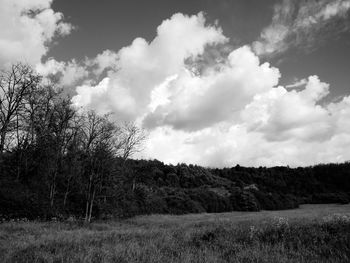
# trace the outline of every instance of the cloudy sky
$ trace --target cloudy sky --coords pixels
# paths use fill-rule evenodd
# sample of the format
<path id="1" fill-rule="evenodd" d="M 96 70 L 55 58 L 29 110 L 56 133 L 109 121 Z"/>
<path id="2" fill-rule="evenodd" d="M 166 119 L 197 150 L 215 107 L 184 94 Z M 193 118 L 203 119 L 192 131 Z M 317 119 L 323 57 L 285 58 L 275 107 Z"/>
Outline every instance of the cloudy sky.
<path id="1" fill-rule="evenodd" d="M 5 68 L 15 62 L 23 61 L 32 65 L 38 72 L 47 77 L 55 76 L 60 85 L 71 95 L 73 104 L 95 110 L 102 114 L 111 112 L 118 121 L 134 121 L 147 130 L 148 136 L 144 151 L 137 158 L 158 159 L 167 163 L 185 162 L 218 167 L 239 165 L 252 166 L 272 166 L 279 165 L 302 166 L 326 162 L 342 162 L 350 159 L 350 0 L 288 1 L 284 0 L 120 0 L 116 1 L 108 0 L 0 0 L 0 67 Z"/>

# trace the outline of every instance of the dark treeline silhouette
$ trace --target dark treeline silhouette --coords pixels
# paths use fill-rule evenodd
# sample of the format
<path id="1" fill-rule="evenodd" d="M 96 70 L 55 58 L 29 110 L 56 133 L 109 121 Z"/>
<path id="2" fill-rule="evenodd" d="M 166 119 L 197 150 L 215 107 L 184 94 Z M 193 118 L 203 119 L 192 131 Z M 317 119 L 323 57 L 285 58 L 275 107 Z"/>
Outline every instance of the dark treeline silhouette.
<path id="1" fill-rule="evenodd" d="M 16 218 L 41 219 L 77 217 L 89 221 L 93 218 L 108 218 L 132 216 L 137 214 L 164 213 L 181 214 L 185 213 L 269 210 L 295 208 L 304 203 L 348 203 L 350 196 L 350 163 L 320 165 L 302 168 L 277 167 L 269 168 L 248 168 L 237 166 L 232 168 L 216 169 L 184 164 L 168 165 L 156 160 L 131 160 L 131 155 L 140 150 L 145 137 L 144 132 L 132 123 L 122 124 L 113 121 L 109 115 L 101 116 L 92 111 L 84 111 L 73 108 L 69 98 L 52 85 L 44 85 L 40 77 L 29 66 L 18 64 L 0 75 L 0 218 L 7 219 Z"/>

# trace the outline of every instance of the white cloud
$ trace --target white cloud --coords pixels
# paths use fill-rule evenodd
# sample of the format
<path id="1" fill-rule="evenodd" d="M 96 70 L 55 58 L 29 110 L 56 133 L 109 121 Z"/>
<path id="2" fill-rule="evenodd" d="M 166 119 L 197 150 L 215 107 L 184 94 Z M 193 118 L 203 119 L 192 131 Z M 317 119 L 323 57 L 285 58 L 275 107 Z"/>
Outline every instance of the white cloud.
<path id="1" fill-rule="evenodd" d="M 319 101 L 329 93 L 329 84 L 320 81 L 317 76 L 310 76 L 303 90 L 288 90 L 281 86 L 275 87 L 273 79 L 278 80 L 278 76 L 270 75 L 271 85 L 262 90 L 257 89 L 255 96 L 250 100 L 243 100 L 238 114 L 227 115 L 221 122 L 211 124 L 203 128 L 189 131 L 185 126 L 174 130 L 170 124 L 159 123 L 155 129 L 151 131 L 145 152 L 141 155 L 142 157 L 157 158 L 166 162 L 176 163 L 180 162 L 195 163 L 207 166 L 231 166 L 236 164 L 257 166 L 264 165 L 270 166 L 279 165 L 302 166 L 325 162 L 342 162 L 350 159 L 350 153 L 347 149 L 350 145 L 350 136 L 348 132 L 350 128 L 350 97 L 346 97 L 342 101 L 324 106 L 319 105 Z M 198 93 L 194 95 L 189 91 L 189 97 L 182 99 L 192 101 L 196 106 L 204 97 Z M 188 125 L 192 124 L 191 118 L 203 118 L 205 123 L 209 113 L 204 111 L 198 116 L 191 116 L 192 112 L 188 112 Z M 219 110 L 228 106 L 214 100 L 210 102 Z M 242 81 L 247 83 L 255 72 L 253 69 Z M 174 103 L 173 107 L 177 106 L 179 112 L 184 105 Z M 244 94 L 246 88 L 236 91 Z M 168 95 L 168 100 L 173 101 L 173 97 Z M 237 85 L 233 85 L 231 89 L 236 89 Z M 254 84 L 258 87 L 259 81 Z M 187 88 L 193 89 L 192 85 Z"/>
<path id="2" fill-rule="evenodd" d="M 116 70 L 118 65 L 118 54 L 113 51 L 109 50 L 105 50 L 94 58 L 92 59 L 87 59 L 86 64 L 91 67 L 93 67 L 93 71 L 95 75 L 101 75 L 106 69 L 109 70 Z"/>
<path id="3" fill-rule="evenodd" d="M 50 78 L 54 77 L 56 82 L 60 85 L 66 87 L 73 87 L 73 85 L 78 85 L 82 82 L 95 83 L 99 80 L 103 79 L 103 73 L 106 71 L 107 75 L 111 74 L 118 69 L 118 54 L 110 50 L 106 50 L 92 58 L 87 57 L 81 61 L 76 61 L 74 58 L 70 61 L 58 61 L 54 58 L 49 58 L 43 63 L 38 63 L 35 67 L 37 72 L 42 75 L 46 78 Z"/>
<path id="4" fill-rule="evenodd" d="M 70 33 L 72 26 L 63 22 L 63 13 L 55 12 L 51 9 L 52 0 L 0 0 L 0 64 L 4 66 L 20 61 L 34 65 L 40 62 L 42 56 L 46 54 L 48 50 L 48 45 L 56 35 L 62 36 Z"/>
<path id="5" fill-rule="evenodd" d="M 58 82 L 59 85 L 64 86 L 71 86 L 75 84 L 79 81 L 85 78 L 89 75 L 88 71 L 85 65 L 81 65 L 74 60 L 74 59 L 68 62 L 58 61 L 57 62 L 54 58 L 50 58 L 44 62 L 46 63 L 40 63 L 36 65 L 36 71 L 45 77 L 50 77 L 54 76 Z"/>
<path id="6" fill-rule="evenodd" d="M 285 140 L 291 138 L 308 141 L 319 140 L 324 140 L 332 136 L 333 132 L 333 125 L 327 109 L 316 104 L 321 99 L 328 94 L 328 84 L 320 82 L 317 76 L 311 76 L 308 80 L 305 89 L 299 92 L 294 90 L 288 92 L 283 86 L 276 89 L 271 89 L 265 93 L 256 95 L 253 101 L 245 107 L 241 114 L 244 122 L 247 126 L 249 130 L 258 131 L 263 133 L 267 140 Z"/>
<path id="7" fill-rule="evenodd" d="M 343 98 L 340 102 L 336 103 L 332 103 L 326 108 L 332 113 L 335 129 L 335 133 L 340 134 L 349 134 L 350 126 L 350 96 L 348 96 Z"/>
<path id="8" fill-rule="evenodd" d="M 349 22 L 345 19 L 350 9 L 350 0 L 331 0 L 309 1 L 295 1 L 283 0 L 283 2 L 275 5 L 274 9 L 274 13 L 271 24 L 262 31 L 259 39 L 252 44 L 254 51 L 259 55 L 272 55 L 281 53 L 292 47 L 299 46 L 306 49 L 314 46 L 316 38 L 319 42 L 320 38 L 328 37 L 335 31 L 333 27 L 326 26 L 337 19 L 343 22 L 336 24 L 336 31 L 349 30 Z"/>
<path id="9" fill-rule="evenodd" d="M 311 141 L 307 142 L 292 137 L 288 139 L 280 141 L 269 141 L 259 132 L 248 131 L 244 125 L 230 125 L 221 128 L 219 124 L 214 126 L 200 131 L 192 132 L 186 132 L 172 129 L 168 127 L 159 127 L 152 131 L 146 145 L 146 150 L 138 157 L 147 158 L 156 158 L 165 162 L 174 164 L 183 162 L 188 163 L 194 163 L 205 166 L 220 167 L 229 167 L 238 164 L 248 166 L 270 166 L 289 165 L 293 167 L 332 162 L 343 162 L 350 159 L 350 152 L 347 150 L 350 145 L 350 135 L 347 133 L 336 134 L 328 140 L 320 141 Z"/>
<path id="10" fill-rule="evenodd" d="M 234 119 L 236 113 L 242 109 L 245 105 L 251 101 L 255 94 L 266 91 L 277 84 L 280 76 L 279 71 L 275 68 L 273 68 L 267 63 L 260 65 L 258 59 L 246 45 L 230 53 L 226 64 L 221 66 L 220 70 L 216 70 L 209 69 L 199 76 L 197 76 L 186 70 L 181 73 L 176 80 L 172 81 L 168 86 L 170 100 L 168 103 L 158 107 L 146 117 L 146 125 L 149 127 L 163 125 L 170 125 L 177 129 L 194 130 L 202 129 L 217 123 Z"/>
<path id="11" fill-rule="evenodd" d="M 198 70 L 196 62 L 199 56 L 205 56 L 207 45 L 217 46 L 227 41 L 219 28 L 207 25 L 202 14 L 190 17 L 178 14 L 159 25 L 156 38 L 150 43 L 140 38 L 135 39 L 130 46 L 123 48 L 118 52 L 106 51 L 97 59 L 93 60 L 96 68 L 111 68 L 106 77 L 96 85 L 82 85 L 77 88 L 77 95 L 72 99 L 75 105 L 93 108 L 102 113 L 113 112 L 116 118 L 123 120 L 135 120 L 143 124 L 150 132 L 145 151 L 138 157 L 157 158 L 163 161 L 175 163 L 180 162 L 195 163 L 207 166 L 231 166 L 237 164 L 258 166 L 263 165 L 308 165 L 323 162 L 340 162 L 350 159 L 350 136 L 347 132 L 350 128 L 350 98 L 348 97 L 339 102 L 326 105 L 320 103 L 329 92 L 329 85 L 321 81 L 318 76 L 311 76 L 286 87 L 278 86 L 280 75 L 279 70 L 267 63 L 261 64 L 259 58 L 249 47 L 245 46 L 232 51 L 227 57 L 221 57 L 218 62 L 203 66 Z M 287 89 L 296 87 L 300 89 Z"/>
<path id="12" fill-rule="evenodd" d="M 130 46 L 122 48 L 118 53 L 118 70 L 113 74 L 109 74 L 108 86 L 99 84 L 94 87 L 82 86 L 77 88 L 77 95 L 73 101 L 77 104 L 82 101 L 89 101 L 91 104 L 96 105 L 96 109 L 103 111 L 108 109 L 116 113 L 121 119 L 128 120 L 135 118 L 146 111 L 151 100 L 151 93 L 155 86 L 160 85 L 166 78 L 182 71 L 185 66 L 185 60 L 191 57 L 197 56 L 204 52 L 206 46 L 224 42 L 228 40 L 222 35 L 221 29 L 214 26 L 206 26 L 203 14 L 199 13 L 198 15 L 192 16 L 188 16 L 181 14 L 175 14 L 169 19 L 164 21 L 157 29 L 157 36 L 152 42 L 148 43 L 145 39 L 139 38 L 135 39 Z M 100 96 L 95 96 L 88 99 L 83 98 L 92 90 L 103 89 Z M 103 81 L 104 85 L 108 81 Z"/>

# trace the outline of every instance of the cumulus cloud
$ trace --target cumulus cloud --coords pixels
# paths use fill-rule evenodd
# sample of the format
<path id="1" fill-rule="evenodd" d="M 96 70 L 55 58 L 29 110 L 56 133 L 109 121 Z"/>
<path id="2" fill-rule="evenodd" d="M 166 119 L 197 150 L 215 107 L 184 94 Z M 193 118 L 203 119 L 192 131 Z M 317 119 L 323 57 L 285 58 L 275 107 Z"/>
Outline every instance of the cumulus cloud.
<path id="1" fill-rule="evenodd" d="M 174 129 L 169 126 L 159 126 L 152 131 L 143 157 L 149 157 L 158 158 L 167 162 L 174 163 L 181 162 L 196 163 L 206 166 L 231 166 L 238 163 L 249 166 L 256 166 L 265 165 L 269 166 L 282 165 L 289 165 L 293 166 L 308 165 L 324 162 L 342 162 L 350 159 L 348 148 L 350 144 L 350 136 L 347 132 L 350 128 L 350 97 L 345 97 L 342 101 L 323 106 L 317 103 L 329 93 L 329 85 L 319 80 L 318 76 L 310 76 L 304 89 L 300 91 L 293 90 L 289 91 L 282 86 L 270 87 L 268 91 L 259 93 L 254 96 L 253 100 L 240 110 L 240 119 L 228 120 L 199 130 L 190 132 L 183 130 Z"/>
<path id="2" fill-rule="evenodd" d="M 47 54 L 48 48 L 48 44 L 52 41 L 55 36 L 63 36 L 69 34 L 72 29 L 70 24 L 63 22 L 63 14 L 52 10 L 51 5 L 53 0 L 0 0 L 0 64 L 6 66 L 14 62 L 23 61 L 32 65 L 39 63 L 43 55 Z"/>
<path id="3" fill-rule="evenodd" d="M 144 39 L 140 38 L 135 39 L 130 46 L 122 48 L 118 53 L 118 70 L 113 74 L 109 74 L 108 79 L 105 79 L 95 86 L 82 86 L 77 88 L 77 95 L 73 98 L 73 102 L 77 105 L 82 105 L 82 102 L 88 101 L 95 106 L 98 111 L 110 110 L 116 113 L 121 119 L 128 120 L 135 118 L 145 112 L 151 99 L 150 95 L 155 86 L 160 85 L 166 78 L 182 71 L 185 66 L 185 60 L 191 57 L 197 56 L 204 52 L 206 46 L 224 42 L 228 40 L 224 37 L 220 28 L 205 24 L 205 19 L 202 13 L 197 14 L 199 15 L 189 16 L 181 14 L 175 14 L 171 18 L 164 21 L 157 29 L 157 35 L 153 41 L 149 43 Z M 97 96 L 90 96 L 94 94 Z"/>
<path id="4" fill-rule="evenodd" d="M 54 58 L 49 58 L 44 62 L 38 63 L 35 67 L 37 72 L 46 78 L 50 79 L 54 79 L 60 86 L 67 87 L 72 87 L 75 85 L 80 85 L 82 82 L 91 83 L 89 84 L 99 82 L 103 76 L 111 74 L 118 69 L 118 54 L 115 52 L 110 50 L 106 50 L 92 58 L 85 57 L 85 59 L 80 61 L 73 59 L 69 61 L 58 61 Z"/>
<path id="5" fill-rule="evenodd" d="M 267 56 L 281 53 L 292 47 L 300 46 L 307 49 L 312 48 L 315 44 L 315 39 L 319 44 L 321 39 L 332 35 L 332 33 L 342 31 L 349 29 L 349 23 L 346 17 L 348 16 L 350 7 L 350 0 L 345 0 L 295 1 L 283 0 L 283 2 L 275 5 L 274 12 L 271 24 L 263 30 L 259 39 L 253 43 L 253 50 L 259 55 Z"/>
<path id="6" fill-rule="evenodd" d="M 91 67 L 94 74 L 98 76 L 102 74 L 105 70 L 116 70 L 118 66 L 118 55 L 116 52 L 109 50 L 104 50 L 102 53 L 98 54 L 95 58 L 86 60 L 85 64 Z"/>
<path id="7" fill-rule="evenodd" d="M 324 140 L 332 136 L 333 132 L 333 126 L 327 109 L 316 104 L 321 99 L 327 95 L 329 85 L 320 81 L 317 76 L 310 76 L 304 90 L 298 92 L 294 90 L 288 92 L 285 88 L 281 87 L 274 89 L 270 89 L 268 92 L 256 95 L 251 103 L 248 104 L 242 112 L 242 118 L 249 131 L 258 131 L 264 134 L 267 140 L 285 140 L 291 138 L 308 141 L 319 140 Z"/>
<path id="8" fill-rule="evenodd" d="M 251 101 L 254 95 L 268 90 L 277 84 L 280 74 L 277 69 L 272 67 L 267 63 L 260 65 L 259 60 L 247 46 L 232 51 L 227 58 L 227 63 L 221 66 L 219 70 L 215 69 L 208 69 L 199 76 L 197 76 L 187 70 L 183 71 L 179 76 L 168 85 L 169 95 L 171 99 L 169 102 L 158 107 L 146 116 L 145 123 L 147 127 L 163 125 L 170 125 L 176 129 L 195 130 L 201 129 L 223 121 L 233 119 L 238 111 Z"/>
<path id="9" fill-rule="evenodd" d="M 56 37 L 61 37 L 70 34 L 74 28 L 71 24 L 64 22 L 64 17 L 62 13 L 56 12 L 51 8 L 53 0 L 0 0 L 0 63 L 1 67 L 6 67 L 14 63 L 20 62 L 27 63 L 35 68 L 37 72 L 47 78 L 54 79 L 60 86 L 67 87 L 71 87 L 84 81 L 94 82 L 100 79 L 101 74 L 111 69 L 115 70 L 117 65 L 118 58 L 116 53 L 107 49 L 93 58 L 86 58 L 80 62 L 73 59 L 69 61 L 59 61 L 52 57 L 42 61 L 42 59 L 47 53 L 52 43 Z"/>
<path id="10" fill-rule="evenodd" d="M 169 163 L 196 163 L 204 166 L 227 167 L 237 164 L 249 166 L 277 166 L 282 165 L 301 166 L 332 162 L 342 162 L 350 160 L 350 153 L 348 149 L 350 145 L 350 136 L 348 132 L 350 128 L 350 97 L 346 97 L 340 102 L 321 107 L 315 103 L 321 96 L 326 95 L 328 85 L 319 81 L 315 75 L 308 79 L 308 87 L 304 90 L 299 92 L 293 91 L 288 91 L 282 87 L 272 88 L 270 91 L 254 97 L 254 100 L 241 110 L 241 121 L 230 121 L 219 123 L 197 131 L 176 130 L 168 126 L 160 126 L 151 131 L 146 150 L 140 157 L 157 158 Z"/>
<path id="11" fill-rule="evenodd" d="M 55 78 L 59 85 L 64 87 L 67 86 L 71 86 L 75 84 L 79 81 L 83 79 L 88 77 L 89 73 L 85 65 L 81 65 L 74 59 L 68 62 L 58 61 L 53 58 L 50 58 L 43 63 L 36 64 L 36 71 L 40 74 L 47 78 Z"/>
<path id="12" fill-rule="evenodd" d="M 323 162 L 338 162 L 350 160 L 350 136 L 347 132 L 350 128 L 350 98 L 346 97 L 339 102 L 323 105 L 322 100 L 330 93 L 330 85 L 321 81 L 318 76 L 312 76 L 285 87 L 279 85 L 280 71 L 268 63 L 261 63 L 259 58 L 250 47 L 246 46 L 233 50 L 225 57 L 221 56 L 217 62 L 198 67 L 197 60 L 204 56 L 208 46 L 213 48 L 226 42 L 226 38 L 219 27 L 206 24 L 203 14 L 192 16 L 176 14 L 159 26 L 154 40 L 149 43 L 145 39 L 137 38 L 131 44 L 117 52 L 109 51 L 104 52 L 92 60 L 98 72 L 103 72 L 105 68 L 109 69 L 108 75 L 95 85 L 86 84 L 78 86 L 76 90 L 77 94 L 72 100 L 75 105 L 93 108 L 102 113 L 113 112 L 117 119 L 136 121 L 149 130 L 149 137 L 145 150 L 139 157 L 154 158 L 173 163 L 182 162 L 195 163 L 207 166 L 231 166 L 237 164 L 258 166 L 263 165 L 308 165 Z M 330 10 L 323 12 L 327 18 L 335 12 Z"/>
<path id="13" fill-rule="evenodd" d="M 227 124 L 227 127 L 220 125 L 215 126 L 191 133 L 172 129 L 168 127 L 159 127 L 151 132 L 144 152 L 138 157 L 145 158 L 156 158 L 165 162 L 174 164 L 183 162 L 188 163 L 194 163 L 205 166 L 218 167 L 229 167 L 238 164 L 248 166 L 272 166 L 289 165 L 293 167 L 298 166 L 312 165 L 318 163 L 343 162 L 350 159 L 350 154 L 348 150 L 350 143 L 350 135 L 347 133 L 335 133 L 330 139 L 322 141 L 310 141 L 308 142 L 291 137 L 287 139 L 279 141 L 275 141 L 267 140 L 262 133 L 254 131 L 248 131 L 245 125 L 231 125 Z"/>

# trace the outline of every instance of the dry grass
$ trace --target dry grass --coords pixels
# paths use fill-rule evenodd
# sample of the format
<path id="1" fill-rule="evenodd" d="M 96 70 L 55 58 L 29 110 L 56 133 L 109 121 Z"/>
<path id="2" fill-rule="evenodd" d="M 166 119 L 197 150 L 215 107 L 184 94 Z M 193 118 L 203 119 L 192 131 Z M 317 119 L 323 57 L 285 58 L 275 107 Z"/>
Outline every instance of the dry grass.
<path id="1" fill-rule="evenodd" d="M 350 205 L 305 205 L 300 209 L 280 211 L 265 211 L 253 213 L 247 212 L 239 212 L 215 214 L 194 214 L 181 216 L 159 215 L 143 216 L 121 221 L 97 222 L 87 225 L 80 225 L 76 223 L 39 222 L 6 223 L 0 224 L 0 262 L 350 262 Z"/>

